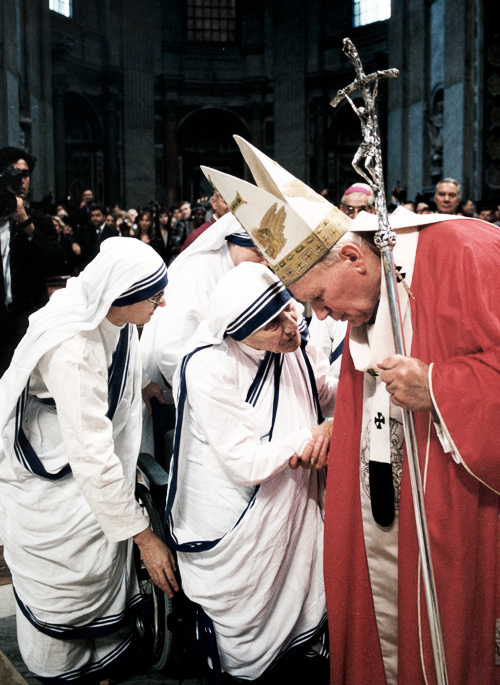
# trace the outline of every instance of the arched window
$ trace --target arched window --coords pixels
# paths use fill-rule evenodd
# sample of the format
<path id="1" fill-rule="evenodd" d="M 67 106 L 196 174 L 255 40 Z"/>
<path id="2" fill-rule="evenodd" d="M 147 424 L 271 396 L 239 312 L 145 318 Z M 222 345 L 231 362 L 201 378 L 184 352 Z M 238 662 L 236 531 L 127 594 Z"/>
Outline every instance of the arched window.
<path id="1" fill-rule="evenodd" d="M 72 17 L 72 0 L 49 0 L 49 9 L 54 11 L 67 17 Z"/>
<path id="2" fill-rule="evenodd" d="M 391 14 L 391 0 L 353 0 L 353 27 L 361 26 L 390 18 Z"/>

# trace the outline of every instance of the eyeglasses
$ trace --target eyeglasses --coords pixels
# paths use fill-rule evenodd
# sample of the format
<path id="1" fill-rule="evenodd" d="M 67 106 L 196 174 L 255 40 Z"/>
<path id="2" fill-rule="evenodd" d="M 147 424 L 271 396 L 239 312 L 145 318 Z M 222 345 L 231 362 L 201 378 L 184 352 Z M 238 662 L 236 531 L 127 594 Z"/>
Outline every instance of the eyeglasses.
<path id="1" fill-rule="evenodd" d="M 153 304 L 155 309 L 161 305 L 163 303 L 164 299 L 164 295 L 162 292 L 161 296 L 157 297 L 156 299 L 148 298 L 147 297 L 147 301 Z"/>
<path id="2" fill-rule="evenodd" d="M 359 207 L 354 207 L 347 205 L 343 205 L 343 209 L 345 213 L 349 216 L 356 216 L 359 212 L 363 211 L 367 211 L 369 209 L 368 205 Z"/>

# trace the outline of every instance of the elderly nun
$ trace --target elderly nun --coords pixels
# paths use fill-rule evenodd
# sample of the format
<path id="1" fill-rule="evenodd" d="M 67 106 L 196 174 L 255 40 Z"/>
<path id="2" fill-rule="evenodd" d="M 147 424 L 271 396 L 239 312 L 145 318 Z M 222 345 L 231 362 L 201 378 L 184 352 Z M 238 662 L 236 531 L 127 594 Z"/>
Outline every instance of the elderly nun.
<path id="1" fill-rule="evenodd" d="M 229 271 L 218 284 L 210 300 L 208 315 L 188 344 L 187 352 L 174 380 L 178 406 L 175 446 L 167 503 L 167 543 L 176 549 L 185 594 L 200 606 L 213 623 L 222 670 L 237 678 L 255 680 L 296 653 L 305 651 L 313 644 L 319 651 L 326 615 L 322 568 L 323 522 L 322 518 L 323 470 L 331 424 L 322 419 L 322 414 L 332 416 L 336 383 L 328 373 L 328 359 L 300 339 L 298 307 L 277 277 L 264 265 L 246 262 Z M 307 468 L 292 469 L 301 461 Z"/>
<path id="2" fill-rule="evenodd" d="M 132 564 L 132 539 L 138 544 L 145 564 L 156 583 L 169 592 L 176 588 L 172 558 L 164 543 L 154 536 L 135 499 L 134 484 L 141 429 L 141 372 L 136 325 L 148 322 L 157 306 L 161 306 L 168 273 L 160 256 L 147 245 L 122 238 L 112 238 L 103 243 L 100 253 L 77 278 L 68 280 L 67 288 L 56 292 L 46 306 L 31 316 L 29 328 L 0 384 L 0 497 L 3 507 L 1 534 L 5 545 L 5 558 L 11 571 L 17 606 L 18 641 L 25 663 L 42 683 L 108 683 L 130 652 L 132 638 L 131 615 L 140 598 Z"/>

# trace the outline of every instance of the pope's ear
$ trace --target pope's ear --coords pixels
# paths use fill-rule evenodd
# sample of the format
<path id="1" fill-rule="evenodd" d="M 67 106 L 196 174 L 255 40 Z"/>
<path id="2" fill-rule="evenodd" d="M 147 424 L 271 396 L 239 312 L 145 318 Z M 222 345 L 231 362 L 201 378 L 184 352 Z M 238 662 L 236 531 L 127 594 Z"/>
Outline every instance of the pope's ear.
<path id="1" fill-rule="evenodd" d="M 364 257 L 363 253 L 361 249 L 357 244 L 353 243 L 346 243 L 341 246 L 340 253 L 341 260 L 349 262 L 354 266 L 364 265 Z"/>

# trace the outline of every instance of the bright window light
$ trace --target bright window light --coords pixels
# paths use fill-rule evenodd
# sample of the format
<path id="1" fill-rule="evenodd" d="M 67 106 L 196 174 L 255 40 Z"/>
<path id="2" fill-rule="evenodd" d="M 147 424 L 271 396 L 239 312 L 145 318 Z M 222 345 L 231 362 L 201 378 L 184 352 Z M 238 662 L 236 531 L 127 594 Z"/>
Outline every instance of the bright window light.
<path id="1" fill-rule="evenodd" d="M 72 0 L 49 0 L 49 8 L 54 11 L 67 17 L 72 17 Z"/>
<path id="2" fill-rule="evenodd" d="M 375 22 L 389 19 L 391 15 L 391 0 L 353 0 L 353 24 L 355 27 L 369 24 Z"/>

